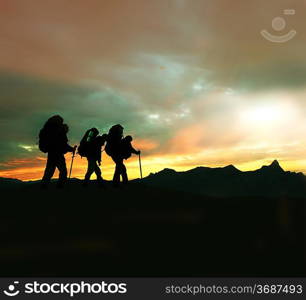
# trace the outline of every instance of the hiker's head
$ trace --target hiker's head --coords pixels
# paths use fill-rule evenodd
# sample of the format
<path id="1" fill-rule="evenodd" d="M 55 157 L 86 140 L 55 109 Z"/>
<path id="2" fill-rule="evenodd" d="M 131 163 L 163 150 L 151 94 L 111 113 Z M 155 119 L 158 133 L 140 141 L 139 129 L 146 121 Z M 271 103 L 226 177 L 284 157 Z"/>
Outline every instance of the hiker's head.
<path id="1" fill-rule="evenodd" d="M 112 126 L 110 130 L 110 133 L 121 134 L 123 133 L 123 129 L 124 129 L 122 125 L 118 124 L 117 124 L 113 126 Z"/>
<path id="2" fill-rule="evenodd" d="M 62 117 L 58 115 L 53 115 L 55 116 L 50 117 L 46 122 L 43 127 L 44 129 L 48 130 L 52 130 L 57 129 L 62 130 L 63 121 L 64 121 Z"/>
<path id="3" fill-rule="evenodd" d="M 125 137 L 125 140 L 130 143 L 130 141 L 131 143 L 133 139 L 132 136 L 129 135 Z"/>
<path id="4" fill-rule="evenodd" d="M 94 137 L 98 136 L 99 132 L 97 128 L 91 128 L 90 131 L 91 131 L 91 135 Z"/>
<path id="5" fill-rule="evenodd" d="M 58 115 L 53 115 L 55 116 L 50 117 L 47 121 L 48 124 L 57 125 L 62 125 L 64 120 L 63 119 L 62 117 Z"/>

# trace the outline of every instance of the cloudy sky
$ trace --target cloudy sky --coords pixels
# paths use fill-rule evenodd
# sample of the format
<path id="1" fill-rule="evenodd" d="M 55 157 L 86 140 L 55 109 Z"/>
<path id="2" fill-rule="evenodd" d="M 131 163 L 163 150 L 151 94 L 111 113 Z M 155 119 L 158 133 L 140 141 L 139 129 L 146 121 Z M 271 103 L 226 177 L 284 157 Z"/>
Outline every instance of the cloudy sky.
<path id="1" fill-rule="evenodd" d="M 170 0 L 86 0 L 1 0 L 0 5 L 0 125 L 0 176 L 24 179 L 37 179 L 41 177 L 45 162 L 45 155 L 37 149 L 37 135 L 45 120 L 53 114 L 61 114 L 70 127 L 69 138 L 71 144 L 77 144 L 86 130 L 95 126 L 105 133 L 112 124 L 121 123 L 125 128 L 125 133 L 135 136 L 134 146 L 143 150 L 144 174 L 154 172 L 167 167 L 184 170 L 200 165 L 211 166 L 222 166 L 232 164 L 243 170 L 252 170 L 277 158 L 287 170 L 306 172 L 306 75 L 305 0 L 286 1 L 282 0 Z M 275 36 L 282 37 L 293 30 L 297 33 L 290 41 L 274 44 L 259 33 L 265 29 Z M 73 176 L 83 177 L 86 160 L 77 158 Z M 110 178 L 113 171 L 113 163 L 104 155 L 103 171 L 106 178 Z M 131 158 L 128 164 L 131 177 L 138 177 L 137 158 Z M 285 9 L 295 9 L 295 14 L 284 14 Z M 71 158 L 67 155 L 68 164 Z"/>

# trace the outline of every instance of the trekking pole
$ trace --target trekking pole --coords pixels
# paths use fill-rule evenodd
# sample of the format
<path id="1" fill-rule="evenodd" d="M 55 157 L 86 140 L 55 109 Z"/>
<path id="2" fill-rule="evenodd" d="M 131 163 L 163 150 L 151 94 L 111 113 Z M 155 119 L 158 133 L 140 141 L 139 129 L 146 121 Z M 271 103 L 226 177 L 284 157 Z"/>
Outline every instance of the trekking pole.
<path id="1" fill-rule="evenodd" d="M 69 174 L 69 178 L 70 180 L 71 176 L 73 164 L 74 159 L 76 150 L 76 146 L 75 145 L 74 149 L 71 162 Z"/>
<path id="2" fill-rule="evenodd" d="M 139 164 L 140 172 L 141 180 L 143 178 L 142 173 L 142 169 L 141 160 L 141 156 L 139 152 Z"/>

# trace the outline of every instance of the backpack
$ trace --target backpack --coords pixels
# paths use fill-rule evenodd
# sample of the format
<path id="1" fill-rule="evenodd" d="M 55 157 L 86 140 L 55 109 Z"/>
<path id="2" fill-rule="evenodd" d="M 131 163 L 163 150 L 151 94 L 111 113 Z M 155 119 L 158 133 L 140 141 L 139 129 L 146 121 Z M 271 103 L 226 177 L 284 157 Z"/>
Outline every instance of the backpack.
<path id="1" fill-rule="evenodd" d="M 123 158 L 127 160 L 129 158 L 132 156 L 131 146 L 130 142 L 126 141 L 125 138 L 121 141 L 121 153 Z"/>
<path id="2" fill-rule="evenodd" d="M 39 134 L 39 140 L 38 147 L 39 145 L 39 150 L 44 153 L 47 153 L 49 149 L 49 144 L 47 134 L 45 129 L 44 128 L 42 129 L 41 130 Z"/>
<path id="3" fill-rule="evenodd" d="M 108 137 L 107 142 L 105 146 L 105 151 L 107 155 L 111 156 L 113 155 L 115 151 L 114 150 L 114 146 L 113 148 L 112 142 L 110 138 L 109 139 Z"/>
<path id="4" fill-rule="evenodd" d="M 85 134 L 82 139 L 81 138 L 80 144 L 78 148 L 78 154 L 82 157 L 87 157 L 89 153 L 92 143 L 92 136 L 91 138 L 92 129 L 88 129 Z"/>
<path id="5" fill-rule="evenodd" d="M 111 127 L 108 134 L 107 141 L 105 148 L 105 152 L 110 156 L 118 155 L 120 151 L 120 146 L 122 139 L 122 135 L 123 127 L 119 124 L 118 124 Z"/>

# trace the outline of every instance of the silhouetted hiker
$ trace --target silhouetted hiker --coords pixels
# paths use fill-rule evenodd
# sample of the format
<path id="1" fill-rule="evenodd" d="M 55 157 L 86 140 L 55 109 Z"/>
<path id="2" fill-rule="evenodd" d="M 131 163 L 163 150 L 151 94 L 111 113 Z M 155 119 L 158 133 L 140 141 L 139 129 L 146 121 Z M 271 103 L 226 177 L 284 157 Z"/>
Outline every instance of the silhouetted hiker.
<path id="1" fill-rule="evenodd" d="M 123 138 L 123 130 L 124 128 L 119 124 L 112 126 L 109 131 L 107 139 L 107 143 L 105 147 L 105 151 L 112 159 L 115 163 L 116 164 L 113 178 L 113 182 L 114 186 L 118 186 L 120 182 L 120 176 L 121 176 L 124 183 L 128 183 L 128 176 L 127 178 L 126 168 L 123 163 L 123 158 L 121 152 L 121 142 Z"/>
<path id="2" fill-rule="evenodd" d="M 83 185 L 87 186 L 90 180 L 91 175 L 95 172 L 99 185 L 102 186 L 103 180 L 101 173 L 100 167 L 101 163 L 101 147 L 105 144 L 107 136 L 106 133 L 99 137 L 99 131 L 95 128 L 90 128 L 85 134 L 81 141 L 78 149 L 78 153 L 82 156 L 86 157 L 88 162 L 88 166 Z"/>
<path id="3" fill-rule="evenodd" d="M 64 154 L 68 152 L 74 152 L 76 148 L 71 147 L 68 143 L 67 133 L 69 129 L 68 125 L 63 123 L 64 121 L 62 117 L 58 115 L 55 115 L 48 119 L 44 126 L 40 131 L 39 136 L 39 149 L 43 152 L 48 154 L 46 166 L 42 180 L 42 187 L 46 188 L 54 174 L 56 167 L 59 171 L 59 179 L 57 185 L 58 187 L 62 187 L 67 179 L 67 169 Z"/>
<path id="4" fill-rule="evenodd" d="M 129 135 L 122 139 L 121 146 L 121 150 L 122 156 L 124 159 L 128 159 L 133 154 L 139 155 L 141 152 L 142 151 L 138 151 L 133 148 L 132 144 L 131 144 L 133 139 L 132 136 Z"/>
<path id="5" fill-rule="evenodd" d="M 119 184 L 121 175 L 123 183 L 128 183 L 128 178 L 126 168 L 123 162 L 124 158 L 128 155 L 123 153 L 123 145 L 127 151 L 131 151 L 131 147 L 133 152 L 138 152 L 131 145 L 131 141 L 129 137 L 126 141 L 123 138 L 123 127 L 119 124 L 118 124 L 111 127 L 108 134 L 106 147 L 105 148 L 106 153 L 112 158 L 116 165 L 114 174 L 113 179 L 113 183 L 116 188 Z M 130 157 L 131 153 L 130 154 L 128 157 Z"/>

